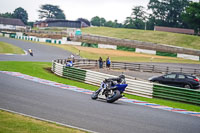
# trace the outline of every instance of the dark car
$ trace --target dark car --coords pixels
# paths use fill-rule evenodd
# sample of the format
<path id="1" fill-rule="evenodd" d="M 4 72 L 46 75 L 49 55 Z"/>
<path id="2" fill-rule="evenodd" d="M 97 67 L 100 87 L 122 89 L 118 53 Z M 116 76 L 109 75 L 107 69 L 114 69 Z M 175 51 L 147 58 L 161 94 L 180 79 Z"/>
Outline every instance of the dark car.
<path id="1" fill-rule="evenodd" d="M 192 75 L 180 73 L 169 73 L 171 74 L 167 74 L 162 76 L 149 78 L 149 81 L 154 82 L 155 82 L 167 85 L 186 88 L 196 89 L 200 88 L 200 82 L 198 77 Z"/>

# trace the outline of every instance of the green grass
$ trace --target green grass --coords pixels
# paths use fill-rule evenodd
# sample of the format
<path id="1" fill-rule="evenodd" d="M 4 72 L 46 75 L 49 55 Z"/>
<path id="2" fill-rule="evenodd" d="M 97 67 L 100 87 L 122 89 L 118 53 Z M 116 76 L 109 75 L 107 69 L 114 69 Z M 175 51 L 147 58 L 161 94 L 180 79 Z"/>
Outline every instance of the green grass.
<path id="1" fill-rule="evenodd" d="M 0 53 L 2 54 L 3 52 L 3 54 L 7 53 L 18 54 L 24 54 L 24 51 L 20 48 L 8 43 L 2 42 L 0 42 Z"/>
<path id="2" fill-rule="evenodd" d="M 118 55 L 114 55 L 113 57 L 112 52 L 117 50 L 113 50 L 109 49 L 110 50 L 109 54 L 101 53 L 95 53 L 96 49 L 99 49 L 97 48 L 91 48 L 91 51 L 88 51 L 80 50 L 80 56 L 83 58 L 98 60 L 99 57 L 101 56 L 105 61 L 108 56 L 110 57 L 112 61 L 127 62 L 162 62 L 167 63 L 165 62 L 172 63 L 187 63 L 196 64 L 200 64 L 200 62 L 198 61 L 173 57 L 167 57 L 163 58 L 163 55 L 161 59 L 160 57 L 162 56 L 151 55 L 146 54 L 142 54 L 136 53 L 138 55 L 147 55 L 150 57 L 134 56 L 136 55 L 130 56 Z M 49 43 L 39 43 L 42 44 L 49 45 L 58 47 L 71 52 L 75 54 L 78 54 L 79 52 L 79 46 L 68 45 L 64 45 Z M 152 56 L 155 58 L 152 60 L 151 61 Z M 104 51 L 107 51 L 108 49 L 104 49 Z M 135 53 L 133 52 L 127 52 L 130 53 Z"/>
<path id="3" fill-rule="evenodd" d="M 9 61 L 1 61 L 0 64 L 0 70 L 2 71 L 6 71 L 21 72 L 21 73 L 40 78 L 49 80 L 59 82 L 57 83 L 62 83 L 87 89 L 90 88 L 91 90 L 95 90 L 98 88 L 95 86 L 90 85 L 75 81 L 66 79 L 61 77 L 57 76 L 45 69 L 43 68 L 49 68 L 51 67 L 51 63 L 45 62 L 27 62 Z"/>
<path id="4" fill-rule="evenodd" d="M 59 77 L 50 72 L 43 68 L 46 68 L 51 67 L 51 63 L 41 62 L 25 62 L 7 61 L 1 61 L 0 64 L 0 70 L 3 71 L 11 71 L 20 72 L 26 74 L 44 79 L 50 80 L 69 85 L 78 86 L 76 87 L 84 88 L 90 90 L 96 90 L 98 87 L 75 81 Z M 171 101 L 167 100 L 159 99 L 153 99 L 140 97 L 126 94 L 125 93 L 126 97 L 133 99 L 140 100 L 144 101 L 158 104 L 172 107 L 176 108 L 180 108 L 185 109 L 191 111 L 195 111 L 200 112 L 200 106 L 193 105 L 189 104 Z"/>
<path id="5" fill-rule="evenodd" d="M 91 27 L 87 28 L 83 28 L 81 29 L 83 33 L 91 34 L 95 34 L 104 36 L 113 37 L 124 39 L 137 40 L 139 41 L 150 42 L 161 44 L 165 44 L 183 47 L 187 48 L 198 49 L 200 50 L 200 37 L 198 36 L 189 35 L 183 34 L 174 33 L 166 32 L 154 31 L 146 30 L 148 31 L 143 30 L 129 29 L 121 28 L 117 28 L 99 27 Z"/>
<path id="6" fill-rule="evenodd" d="M 75 129 L 69 128 L 52 123 L 41 121 L 31 118 L 11 113 L 10 113 L 0 110 L 0 133 L 84 133 L 86 132 Z"/>

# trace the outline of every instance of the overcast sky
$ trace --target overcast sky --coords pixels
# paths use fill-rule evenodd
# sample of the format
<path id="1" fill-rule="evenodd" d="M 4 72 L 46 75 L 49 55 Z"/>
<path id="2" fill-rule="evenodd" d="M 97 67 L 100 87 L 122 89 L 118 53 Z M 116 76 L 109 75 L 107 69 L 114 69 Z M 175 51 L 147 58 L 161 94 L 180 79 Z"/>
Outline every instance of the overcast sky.
<path id="1" fill-rule="evenodd" d="M 16 8 L 21 7 L 25 9 L 27 11 L 28 15 L 29 21 L 34 21 L 39 19 L 39 15 L 37 10 L 38 10 L 41 5 L 45 4 L 49 4 L 58 5 L 64 12 L 66 16 L 66 19 L 71 20 L 76 20 L 76 19 L 81 17 L 86 19 L 91 20 L 91 18 L 95 16 L 104 17 L 107 21 L 110 20 L 115 21 L 113 20 L 117 19 L 119 23 L 124 21 L 126 17 L 130 16 L 132 11 L 130 10 L 135 6 L 141 5 L 146 7 L 149 1 L 150 0 L 1 0 L 0 5 L 0 13 L 11 12 L 13 12 Z"/>
<path id="2" fill-rule="evenodd" d="M 132 11 L 131 9 L 135 6 L 139 6 L 139 5 L 143 6 L 147 8 L 147 3 L 148 5 L 149 0 L 1 0 L 0 5 L 0 13 L 11 12 L 13 12 L 16 8 L 21 7 L 25 9 L 27 11 L 28 15 L 29 21 L 34 21 L 39 20 L 39 16 L 38 11 L 40 6 L 44 4 L 48 4 L 57 5 L 63 10 L 66 16 L 66 19 L 71 20 L 75 20 L 78 18 L 87 18 L 85 19 L 91 20 L 91 18 L 95 16 L 104 17 L 107 21 L 110 20 L 114 21 L 116 19 L 120 22 L 125 22 L 123 21 L 127 18 L 126 17 L 130 16 Z M 193 1 L 197 1 L 199 0 L 195 0 Z"/>

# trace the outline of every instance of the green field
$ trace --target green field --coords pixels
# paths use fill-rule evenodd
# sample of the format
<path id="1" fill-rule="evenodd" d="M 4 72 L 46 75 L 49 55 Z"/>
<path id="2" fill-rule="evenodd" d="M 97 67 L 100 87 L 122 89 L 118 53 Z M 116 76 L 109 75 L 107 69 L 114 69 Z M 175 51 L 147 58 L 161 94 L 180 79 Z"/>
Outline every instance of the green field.
<path id="1" fill-rule="evenodd" d="M 31 118 L 11 113 L 10 113 L 0 110 L 0 133 L 86 133 L 86 132 L 75 129 L 69 128 L 52 123 L 41 121 Z"/>
<path id="2" fill-rule="evenodd" d="M 24 54 L 24 51 L 20 48 L 8 43 L 2 42 L 0 42 L 0 54 L 10 53 L 15 54 Z"/>
<path id="3" fill-rule="evenodd" d="M 200 37 L 198 36 L 197 36 L 182 34 L 175 33 L 165 32 L 145 30 L 128 29 L 122 28 L 117 28 L 99 27 L 90 27 L 88 28 L 83 28 L 81 29 L 83 33 L 100 35 L 105 36 L 118 38 L 125 39 L 135 40 L 147 42 L 151 42 L 161 44 L 165 44 L 183 47 L 187 48 L 198 49 L 200 50 Z"/>

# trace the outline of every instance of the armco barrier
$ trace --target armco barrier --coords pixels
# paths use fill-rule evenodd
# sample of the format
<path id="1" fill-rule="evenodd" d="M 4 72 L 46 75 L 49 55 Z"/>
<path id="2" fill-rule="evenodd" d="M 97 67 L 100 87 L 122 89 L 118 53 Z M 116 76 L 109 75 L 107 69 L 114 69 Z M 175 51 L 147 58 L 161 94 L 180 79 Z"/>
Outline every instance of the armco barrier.
<path id="1" fill-rule="evenodd" d="M 84 82 L 86 77 L 86 73 L 87 71 L 82 69 L 78 69 L 73 67 L 63 67 L 63 77 L 70 79 L 75 80 L 82 82 Z"/>
<path id="2" fill-rule="evenodd" d="M 56 60 L 52 62 L 52 68 L 51 70 L 56 74 L 65 78 L 66 78 L 82 82 L 97 86 L 100 86 L 100 83 L 106 78 L 110 78 L 115 77 L 117 76 L 102 73 L 89 70 L 85 70 L 80 68 L 72 67 L 66 67 L 64 64 L 58 63 L 57 62 L 62 60 Z M 139 96 L 150 98 L 152 98 L 153 86 L 153 84 L 146 81 L 139 81 L 132 79 L 126 78 L 126 80 L 128 84 L 128 86 L 125 92 L 125 93 L 129 94 L 133 94 Z M 64 62 L 66 61 L 61 61 Z"/>
<path id="3" fill-rule="evenodd" d="M 185 102 L 189 103 L 196 104 L 200 105 L 200 91 L 196 90 L 187 89 L 183 88 L 167 86 L 158 84 L 154 84 L 153 87 L 153 97 L 158 98 L 167 99 L 176 101 Z"/>
<path id="4" fill-rule="evenodd" d="M 200 75 L 200 69 L 198 68 L 195 69 L 193 68 L 178 66 L 174 66 L 158 65 L 148 64 L 136 63 L 118 62 L 112 61 L 111 64 L 111 68 L 114 69 L 121 69 L 133 71 L 151 72 L 158 73 L 165 73 L 176 72 L 180 72 L 190 74 L 194 74 L 198 76 Z M 80 59 L 76 59 L 75 62 L 74 66 L 76 67 L 83 68 L 91 68 L 98 67 L 98 60 Z M 66 63 L 66 59 L 59 59 L 55 61 L 62 64 L 64 64 Z M 105 60 L 103 64 L 105 68 Z"/>

